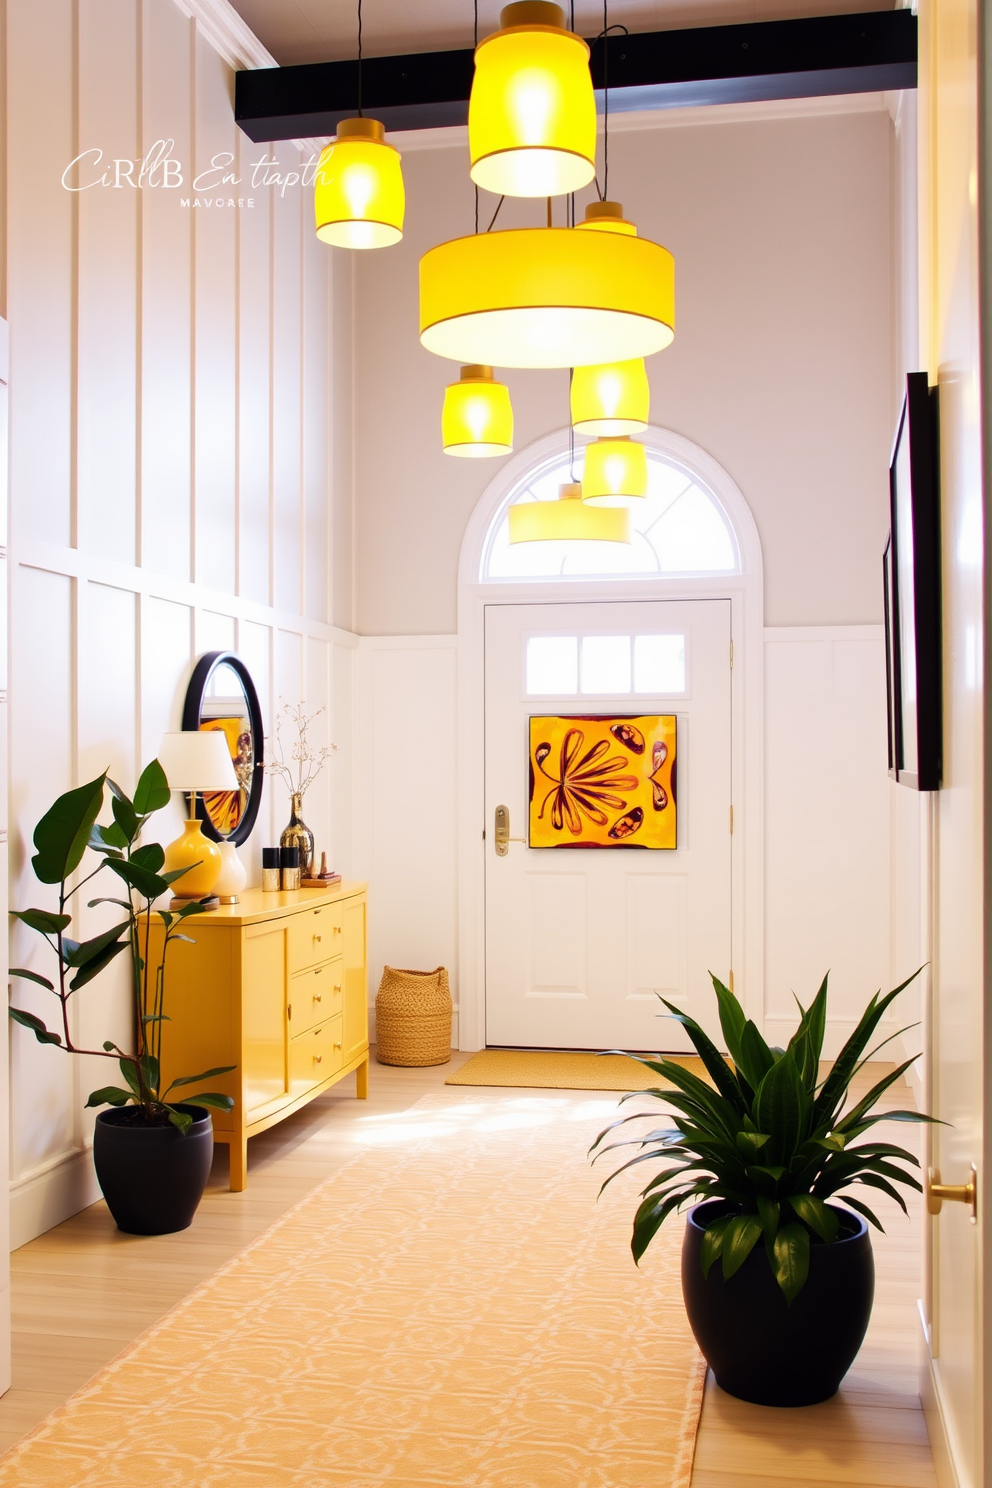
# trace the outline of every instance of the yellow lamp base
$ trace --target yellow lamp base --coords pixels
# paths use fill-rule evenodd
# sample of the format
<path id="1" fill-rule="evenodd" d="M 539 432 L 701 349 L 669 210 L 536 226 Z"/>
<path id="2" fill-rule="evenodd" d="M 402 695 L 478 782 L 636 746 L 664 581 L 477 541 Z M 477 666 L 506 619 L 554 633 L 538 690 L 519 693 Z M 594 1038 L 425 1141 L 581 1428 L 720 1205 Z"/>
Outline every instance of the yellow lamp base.
<path id="1" fill-rule="evenodd" d="M 165 848 L 164 870 L 169 873 L 184 869 L 183 876 L 172 883 L 173 893 L 180 899 L 197 899 L 211 894 L 220 876 L 222 865 L 222 857 L 218 846 L 203 835 L 199 818 L 185 821 L 182 835 Z"/>

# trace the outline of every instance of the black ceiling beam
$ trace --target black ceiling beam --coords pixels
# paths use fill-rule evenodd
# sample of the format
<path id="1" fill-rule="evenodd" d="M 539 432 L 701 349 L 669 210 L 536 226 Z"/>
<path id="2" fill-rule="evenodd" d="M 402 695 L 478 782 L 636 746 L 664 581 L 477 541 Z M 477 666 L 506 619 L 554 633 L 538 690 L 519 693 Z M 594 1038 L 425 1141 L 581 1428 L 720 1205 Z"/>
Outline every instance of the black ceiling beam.
<path id="1" fill-rule="evenodd" d="M 917 80 L 917 20 L 909 9 L 611 36 L 607 42 L 610 112 L 914 88 Z M 339 120 L 357 111 L 357 62 L 351 60 L 237 72 L 234 117 L 254 142 L 334 134 Z M 365 59 L 363 66 L 363 108 L 391 130 L 426 129 L 465 123 L 473 69 L 471 49 Z M 602 109 L 604 43 L 598 40 L 592 47 L 592 73 Z"/>

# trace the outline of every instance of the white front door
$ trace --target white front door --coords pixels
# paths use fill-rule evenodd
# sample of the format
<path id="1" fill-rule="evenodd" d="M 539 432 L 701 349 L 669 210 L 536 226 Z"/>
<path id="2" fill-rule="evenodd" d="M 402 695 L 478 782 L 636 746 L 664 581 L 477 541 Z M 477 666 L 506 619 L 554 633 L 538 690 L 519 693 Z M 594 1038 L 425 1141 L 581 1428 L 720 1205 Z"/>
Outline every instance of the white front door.
<path id="1" fill-rule="evenodd" d="M 678 1051 L 691 1046 L 679 1025 L 662 1015 L 658 993 L 701 1021 L 720 1040 L 709 971 L 727 980 L 731 962 L 731 601 L 701 600 L 487 606 L 485 640 L 486 919 L 486 1043 L 494 1046 Z M 497 808 L 511 838 L 503 853 L 497 851 Z"/>

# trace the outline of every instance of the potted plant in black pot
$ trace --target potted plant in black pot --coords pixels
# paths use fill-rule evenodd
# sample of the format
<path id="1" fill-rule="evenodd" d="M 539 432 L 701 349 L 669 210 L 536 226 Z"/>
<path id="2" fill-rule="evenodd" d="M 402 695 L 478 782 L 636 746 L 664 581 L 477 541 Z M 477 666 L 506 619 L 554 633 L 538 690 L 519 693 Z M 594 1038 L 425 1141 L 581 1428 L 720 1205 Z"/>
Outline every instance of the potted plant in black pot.
<path id="1" fill-rule="evenodd" d="M 232 1069 L 233 1065 L 175 1079 L 162 1090 L 160 1072 L 167 950 L 186 920 L 204 909 L 194 901 L 174 911 L 153 911 L 153 904 L 182 873 L 163 873 L 164 853 L 159 843 L 138 844 L 147 817 L 169 803 L 169 788 L 162 768 L 155 760 L 143 771 L 131 800 L 106 774 L 60 797 L 35 827 L 32 866 L 41 884 L 58 885 L 58 911 L 33 908 L 15 912 L 15 917 L 46 940 L 56 960 L 56 981 L 28 968 L 12 968 L 10 974 L 47 989 L 58 999 L 57 1029 L 33 1013 L 11 1005 L 10 1017 L 33 1032 L 38 1041 L 67 1051 L 109 1058 L 117 1063 L 123 1084 L 103 1086 L 88 1097 L 88 1107 L 110 1106 L 98 1115 L 94 1135 L 94 1161 L 100 1186 L 119 1229 L 134 1234 L 163 1234 L 186 1228 L 191 1222 L 209 1176 L 214 1142 L 209 1107 L 227 1110 L 234 1104 L 228 1095 L 199 1091 L 188 1102 L 179 1091 Z M 121 954 L 127 954 L 135 1017 L 134 1048 L 127 1052 L 109 1039 L 100 1049 L 83 1049 L 72 1040 L 70 1000 Z M 90 907 L 110 903 L 123 913 L 115 926 L 82 943 L 70 937 L 72 898 L 107 869 L 118 881 L 114 895 L 88 900 Z M 151 913 L 158 913 L 166 926 L 161 958 L 155 967 L 147 960 Z M 113 819 L 107 826 L 97 823 L 109 787 Z M 89 850 L 98 860 L 72 883 Z"/>
<path id="2" fill-rule="evenodd" d="M 630 1246 L 637 1262 L 666 1219 L 691 1199 L 682 1252 L 683 1293 L 691 1327 L 719 1385 L 733 1396 L 764 1405 L 794 1406 L 816 1403 L 834 1394 L 863 1342 L 873 1302 L 874 1268 L 868 1225 L 883 1228 L 865 1201 L 850 1194 L 852 1186 L 882 1191 L 907 1210 L 897 1184 L 921 1191 L 921 1184 L 906 1168 L 920 1165 L 907 1149 L 875 1139 L 874 1128 L 883 1121 L 926 1122 L 936 1119 L 910 1110 L 875 1111 L 878 1100 L 913 1064 L 909 1059 L 884 1076 L 847 1110 L 850 1081 L 876 1051 L 864 1053 L 887 1007 L 912 979 L 871 1002 L 824 1079 L 819 1068 L 826 1018 L 827 977 L 785 1050 L 769 1046 L 728 988 L 713 977 L 730 1065 L 695 1021 L 667 1002 L 671 1015 L 686 1028 L 713 1085 L 669 1059 L 632 1056 L 674 1086 L 640 1092 L 676 1109 L 664 1126 L 627 1141 L 606 1143 L 609 1133 L 646 1113 L 623 1117 L 602 1132 L 591 1150 L 596 1157 L 632 1145 L 640 1150 L 605 1181 L 640 1163 L 663 1164 L 641 1193 Z"/>

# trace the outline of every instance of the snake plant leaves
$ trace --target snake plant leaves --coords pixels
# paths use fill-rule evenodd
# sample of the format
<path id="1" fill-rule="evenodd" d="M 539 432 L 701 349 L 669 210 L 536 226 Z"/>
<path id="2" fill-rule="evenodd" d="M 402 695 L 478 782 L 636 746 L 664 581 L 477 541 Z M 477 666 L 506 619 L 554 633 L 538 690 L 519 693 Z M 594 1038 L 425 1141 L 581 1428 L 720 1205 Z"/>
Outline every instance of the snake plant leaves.
<path id="1" fill-rule="evenodd" d="M 33 838 L 36 851 L 31 863 L 40 882 L 50 884 L 60 883 L 72 874 L 80 862 L 90 840 L 90 835 L 103 801 L 106 776 L 106 771 L 99 777 L 59 797 L 37 824 Z"/>
<path id="2" fill-rule="evenodd" d="M 867 1187 L 884 1193 L 905 1208 L 904 1189 L 920 1190 L 915 1156 L 895 1144 L 871 1139 L 872 1128 L 880 1121 L 931 1122 L 936 1119 L 920 1112 L 872 1110 L 905 1072 L 912 1060 L 885 1074 L 845 1112 L 850 1082 L 862 1069 L 873 1034 L 886 1009 L 908 982 L 884 996 L 874 996 L 821 1086 L 818 1073 L 826 1020 L 827 977 L 818 989 L 785 1049 L 770 1048 L 727 987 L 713 977 L 724 1037 L 734 1063 L 730 1067 L 696 1021 L 665 1003 L 690 1035 L 710 1077 L 710 1082 L 664 1056 L 632 1056 L 668 1084 L 623 1097 L 664 1103 L 665 1121 L 646 1130 L 628 1125 L 651 1117 L 650 1111 L 635 1112 L 607 1126 L 589 1151 L 593 1161 L 620 1149 L 635 1149 L 605 1180 L 603 1189 L 620 1173 L 648 1163 L 656 1168 L 640 1195 L 630 1246 L 637 1261 L 667 1218 L 693 1200 L 721 1200 L 703 1234 L 701 1260 L 706 1276 L 719 1258 L 723 1284 L 734 1286 L 737 1273 L 762 1237 L 764 1255 L 789 1306 L 806 1281 L 812 1248 L 833 1244 L 845 1230 L 840 1202 L 881 1230 L 877 1215 L 851 1191 Z M 628 1132 L 622 1140 L 607 1142 L 620 1125 Z"/>

